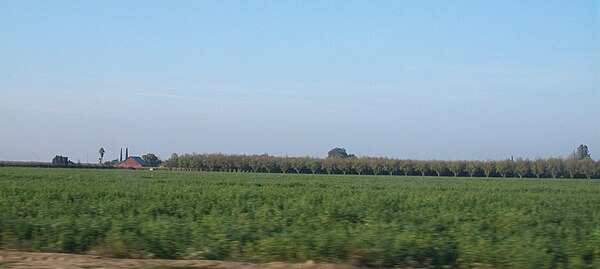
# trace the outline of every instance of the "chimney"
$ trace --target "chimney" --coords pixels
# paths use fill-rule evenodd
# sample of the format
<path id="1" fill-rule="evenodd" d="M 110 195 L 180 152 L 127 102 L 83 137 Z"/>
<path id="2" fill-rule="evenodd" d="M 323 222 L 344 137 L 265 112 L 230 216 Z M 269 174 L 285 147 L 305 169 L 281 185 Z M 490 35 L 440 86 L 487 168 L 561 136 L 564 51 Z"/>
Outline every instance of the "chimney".
<path id="1" fill-rule="evenodd" d="M 123 152 L 121 147 L 120 152 L 120 162 L 124 161 L 123 160 Z"/>
<path id="2" fill-rule="evenodd" d="M 128 157 L 128 148 L 126 148 L 125 158 L 127 159 Z"/>

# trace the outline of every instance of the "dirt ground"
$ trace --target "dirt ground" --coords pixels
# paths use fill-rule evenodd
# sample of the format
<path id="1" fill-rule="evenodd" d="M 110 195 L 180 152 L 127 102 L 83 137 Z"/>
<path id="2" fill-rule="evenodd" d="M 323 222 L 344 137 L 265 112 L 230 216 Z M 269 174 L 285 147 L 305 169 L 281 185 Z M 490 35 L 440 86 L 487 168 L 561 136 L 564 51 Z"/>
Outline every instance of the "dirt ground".
<path id="1" fill-rule="evenodd" d="M 97 269 L 114 268 L 155 269 L 212 268 L 213 269 L 217 268 L 230 269 L 236 268 L 243 269 L 256 269 L 260 268 L 273 269 L 293 268 L 294 269 L 307 269 L 311 268 L 322 269 L 341 269 L 354 268 L 347 265 L 343 265 L 327 263 L 317 263 L 310 261 L 303 263 L 284 263 L 278 262 L 261 264 L 234 262 L 203 260 L 175 260 L 153 259 L 116 259 L 90 255 L 82 255 L 55 253 L 23 252 L 15 251 L 0 251 L 0 268 L 26 268 L 47 269 L 51 268 L 74 269 L 85 269 L 92 268 Z"/>

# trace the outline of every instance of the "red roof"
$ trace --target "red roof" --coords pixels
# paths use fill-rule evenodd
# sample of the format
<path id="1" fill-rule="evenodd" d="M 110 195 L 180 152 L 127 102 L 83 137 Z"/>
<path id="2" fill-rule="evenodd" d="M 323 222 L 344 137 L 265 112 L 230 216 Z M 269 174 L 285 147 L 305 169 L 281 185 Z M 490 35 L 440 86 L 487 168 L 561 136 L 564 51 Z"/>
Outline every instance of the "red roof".
<path id="1" fill-rule="evenodd" d="M 116 167 L 127 168 L 143 168 L 141 167 L 145 165 L 145 162 L 139 157 L 135 156 L 131 156 L 129 157 L 123 161 L 117 164 Z"/>

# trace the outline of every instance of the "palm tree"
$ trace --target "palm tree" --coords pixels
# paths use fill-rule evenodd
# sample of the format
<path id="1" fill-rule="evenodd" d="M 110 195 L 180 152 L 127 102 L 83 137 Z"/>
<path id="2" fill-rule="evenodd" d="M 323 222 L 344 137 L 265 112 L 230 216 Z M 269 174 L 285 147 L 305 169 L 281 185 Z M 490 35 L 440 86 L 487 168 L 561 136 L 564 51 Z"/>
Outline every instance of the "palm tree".
<path id="1" fill-rule="evenodd" d="M 100 156 L 99 161 L 100 165 L 102 163 L 103 157 L 105 153 L 105 150 L 102 148 L 100 148 L 99 151 Z"/>

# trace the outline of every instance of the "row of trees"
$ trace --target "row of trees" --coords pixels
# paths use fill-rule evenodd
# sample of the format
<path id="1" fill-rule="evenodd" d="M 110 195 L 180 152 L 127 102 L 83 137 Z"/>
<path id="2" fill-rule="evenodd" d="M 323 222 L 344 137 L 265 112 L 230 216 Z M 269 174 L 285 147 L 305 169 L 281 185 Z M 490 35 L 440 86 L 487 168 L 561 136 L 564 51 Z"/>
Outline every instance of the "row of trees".
<path id="1" fill-rule="evenodd" d="M 571 178 L 600 178 L 600 161 L 594 161 L 589 156 L 579 159 L 574 156 L 567 158 L 554 158 L 529 160 L 520 158 L 515 160 L 481 161 L 401 160 L 397 159 L 364 157 L 360 158 L 328 158 L 324 159 L 307 157 L 277 157 L 265 155 L 190 154 L 180 155 L 174 154 L 162 164 L 166 167 L 205 171 L 244 172 L 289 173 L 309 173 L 316 174 L 401 175 L 491 177 L 547 177 L 558 178 L 562 177 Z"/>

